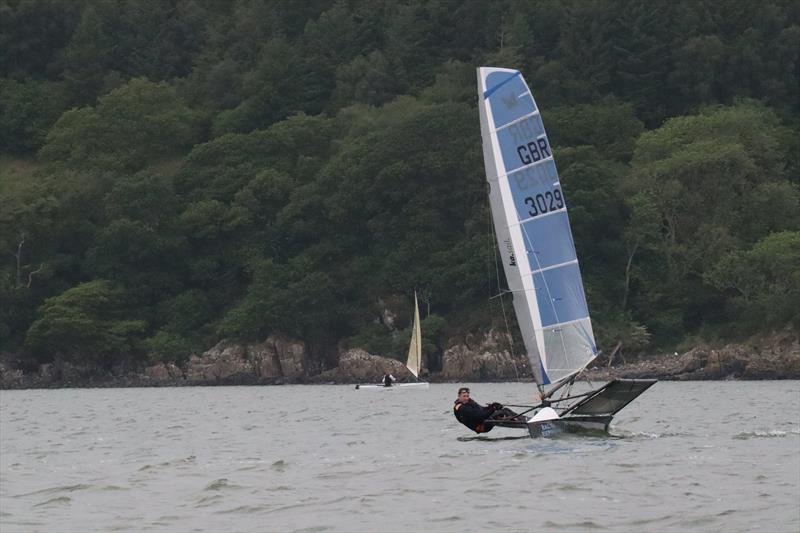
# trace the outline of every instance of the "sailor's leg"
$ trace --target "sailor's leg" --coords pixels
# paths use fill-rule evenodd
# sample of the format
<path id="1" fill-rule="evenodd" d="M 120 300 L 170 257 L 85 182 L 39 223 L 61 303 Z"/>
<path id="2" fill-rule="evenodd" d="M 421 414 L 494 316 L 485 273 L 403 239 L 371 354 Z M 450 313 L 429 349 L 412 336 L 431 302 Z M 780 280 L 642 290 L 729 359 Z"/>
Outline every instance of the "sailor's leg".
<path id="1" fill-rule="evenodd" d="M 520 416 L 515 412 L 508 408 L 504 407 L 504 408 L 498 410 L 493 413 L 490 417 L 490 419 L 499 420 L 511 420 L 515 419 Z"/>

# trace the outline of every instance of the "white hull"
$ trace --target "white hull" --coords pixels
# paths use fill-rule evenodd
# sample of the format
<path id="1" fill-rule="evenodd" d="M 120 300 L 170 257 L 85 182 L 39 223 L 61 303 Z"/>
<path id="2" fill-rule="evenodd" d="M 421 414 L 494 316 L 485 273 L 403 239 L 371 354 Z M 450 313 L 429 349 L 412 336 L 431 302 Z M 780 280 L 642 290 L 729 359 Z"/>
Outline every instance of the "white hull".
<path id="1" fill-rule="evenodd" d="M 609 425 L 612 419 L 611 415 L 602 416 L 573 418 L 568 417 L 537 422 L 532 421 L 528 423 L 528 429 L 531 437 L 536 438 L 551 437 L 565 433 L 607 433 Z"/>
<path id="2" fill-rule="evenodd" d="M 366 385 L 357 385 L 354 387 L 358 390 L 362 389 L 379 390 L 390 390 L 404 388 L 402 389 L 407 389 L 411 388 L 416 389 L 425 389 L 429 388 L 429 383 L 425 382 L 419 382 L 415 383 L 405 383 L 395 384 L 391 386 L 387 387 L 383 385 L 376 385 L 372 384 Z"/>

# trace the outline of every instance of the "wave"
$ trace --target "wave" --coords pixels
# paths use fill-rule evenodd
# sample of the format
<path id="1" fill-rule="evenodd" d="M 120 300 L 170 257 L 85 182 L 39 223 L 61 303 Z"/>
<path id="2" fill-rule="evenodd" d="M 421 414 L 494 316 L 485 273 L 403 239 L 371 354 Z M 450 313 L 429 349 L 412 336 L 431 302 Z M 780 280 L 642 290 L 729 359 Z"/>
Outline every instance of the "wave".
<path id="1" fill-rule="evenodd" d="M 794 434 L 800 434 L 798 431 L 771 430 L 756 430 L 754 431 L 742 432 L 733 436 L 734 439 L 743 440 L 754 438 L 766 438 L 785 437 Z"/>
<path id="2" fill-rule="evenodd" d="M 69 497 L 65 496 L 61 496 L 59 497 L 53 498 L 40 503 L 34 505 L 34 507 L 39 507 L 51 505 L 56 504 L 66 504 L 71 502 L 73 500 Z"/>
<path id="3" fill-rule="evenodd" d="M 243 488 L 241 486 L 229 483 L 228 478 L 221 478 L 212 482 L 203 489 L 209 491 L 218 491 L 224 489 L 234 489 Z"/>
<path id="4" fill-rule="evenodd" d="M 13 496 L 15 498 L 20 498 L 37 495 L 53 494 L 61 492 L 71 492 L 90 489 L 93 486 L 84 484 L 77 484 L 75 485 L 71 485 L 51 487 L 27 493 L 25 493 Z"/>

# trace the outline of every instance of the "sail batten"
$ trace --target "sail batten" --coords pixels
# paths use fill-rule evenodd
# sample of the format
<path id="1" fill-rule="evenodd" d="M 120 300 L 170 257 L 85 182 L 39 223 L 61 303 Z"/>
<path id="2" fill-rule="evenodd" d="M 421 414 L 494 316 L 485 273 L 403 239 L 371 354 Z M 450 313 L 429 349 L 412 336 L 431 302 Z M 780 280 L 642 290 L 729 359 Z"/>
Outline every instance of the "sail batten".
<path id="1" fill-rule="evenodd" d="M 577 265 L 577 258 L 566 262 L 554 265 L 549 266 L 541 269 L 532 271 L 531 274 L 534 274 L 563 267 L 569 265 Z"/>
<path id="2" fill-rule="evenodd" d="M 514 125 L 530 117 L 537 116 L 541 113 L 537 109 L 536 111 L 518 118 L 513 121 L 503 125 L 500 127 L 491 131 L 491 134 L 496 135 L 500 131 L 504 129 Z"/>
<path id="3" fill-rule="evenodd" d="M 567 379 L 594 358 L 597 352 L 567 212 L 568 208 L 562 191 L 553 153 L 542 122 L 540 111 L 520 72 L 510 69 L 483 67 L 478 69 L 479 104 L 486 176 L 490 186 L 489 197 L 496 234 L 503 259 L 503 265 L 523 338 L 536 381 L 541 385 Z"/>

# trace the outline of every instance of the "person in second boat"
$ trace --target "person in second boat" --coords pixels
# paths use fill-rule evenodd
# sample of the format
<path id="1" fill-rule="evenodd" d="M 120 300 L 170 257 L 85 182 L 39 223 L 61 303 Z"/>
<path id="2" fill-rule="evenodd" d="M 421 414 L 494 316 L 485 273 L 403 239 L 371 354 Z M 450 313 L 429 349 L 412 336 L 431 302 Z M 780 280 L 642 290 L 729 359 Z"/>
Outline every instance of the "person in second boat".
<path id="1" fill-rule="evenodd" d="M 518 414 L 496 402 L 483 406 L 474 401 L 470 396 L 470 389 L 466 387 L 462 387 L 458 389 L 458 396 L 454 403 L 453 412 L 458 421 L 477 433 L 485 433 L 491 431 L 495 425 L 492 421 L 524 421 L 524 417 L 520 417 Z"/>
<path id="2" fill-rule="evenodd" d="M 384 376 L 383 375 L 382 382 L 384 387 L 391 387 L 396 380 L 396 378 L 391 374 L 387 371 Z"/>

